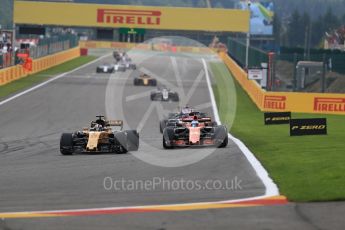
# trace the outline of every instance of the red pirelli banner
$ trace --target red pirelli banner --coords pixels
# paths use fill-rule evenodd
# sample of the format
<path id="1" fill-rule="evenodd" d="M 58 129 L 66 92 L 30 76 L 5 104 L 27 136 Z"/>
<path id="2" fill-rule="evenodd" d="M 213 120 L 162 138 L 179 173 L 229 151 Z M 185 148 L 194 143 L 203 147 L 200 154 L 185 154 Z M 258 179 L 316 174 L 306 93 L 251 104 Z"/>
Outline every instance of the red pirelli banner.
<path id="1" fill-rule="evenodd" d="M 345 94 L 343 98 L 321 97 L 315 97 L 314 100 L 314 111 L 317 112 L 341 112 L 345 113 Z"/>

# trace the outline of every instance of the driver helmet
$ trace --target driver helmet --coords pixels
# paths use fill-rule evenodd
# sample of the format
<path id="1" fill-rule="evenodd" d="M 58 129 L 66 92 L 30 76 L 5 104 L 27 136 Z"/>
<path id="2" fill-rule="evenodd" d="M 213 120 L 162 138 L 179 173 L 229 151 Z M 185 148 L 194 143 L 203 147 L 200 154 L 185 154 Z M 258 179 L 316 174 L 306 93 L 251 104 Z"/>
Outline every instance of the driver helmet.
<path id="1" fill-rule="evenodd" d="M 196 115 L 195 117 L 194 115 L 193 120 L 191 123 L 192 127 L 197 127 L 199 123 L 198 121 L 198 117 Z"/>
<path id="2" fill-rule="evenodd" d="M 101 124 L 95 124 L 94 129 L 96 131 L 102 131 L 102 127 L 103 128 Z"/>

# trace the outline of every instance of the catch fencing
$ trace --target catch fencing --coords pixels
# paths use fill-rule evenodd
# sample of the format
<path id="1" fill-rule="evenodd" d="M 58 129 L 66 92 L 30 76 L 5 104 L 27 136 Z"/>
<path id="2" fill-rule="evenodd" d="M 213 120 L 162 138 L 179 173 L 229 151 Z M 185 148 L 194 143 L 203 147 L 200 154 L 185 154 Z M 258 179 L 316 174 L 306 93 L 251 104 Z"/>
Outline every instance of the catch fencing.
<path id="1" fill-rule="evenodd" d="M 308 51 L 301 48 L 281 48 L 279 53 L 272 53 L 250 46 L 249 51 L 248 68 L 261 68 L 262 63 L 268 63 L 272 61 L 271 69 L 267 87 L 265 88 L 267 91 L 284 92 L 301 92 L 324 93 L 345 93 L 345 52 L 332 50 L 312 49 Z M 243 40 L 233 38 L 229 38 L 227 43 L 230 57 L 236 61 L 238 65 L 244 68 L 246 56 L 246 45 Z"/>
<path id="2" fill-rule="evenodd" d="M 17 56 L 17 54 L 28 50 L 32 59 L 36 59 L 53 54 L 66 50 L 73 48 L 78 46 L 78 36 L 71 34 L 65 34 L 67 35 L 62 35 L 51 37 L 52 38 L 37 39 L 37 44 L 31 44 L 29 48 L 26 48 L 28 43 L 22 42 L 20 44 L 21 47 L 18 50 L 10 52 L 5 52 L 7 53 L 0 52 L 0 69 L 8 67 L 15 65 L 20 64 L 21 60 Z M 30 39 L 27 40 L 30 41 Z"/>

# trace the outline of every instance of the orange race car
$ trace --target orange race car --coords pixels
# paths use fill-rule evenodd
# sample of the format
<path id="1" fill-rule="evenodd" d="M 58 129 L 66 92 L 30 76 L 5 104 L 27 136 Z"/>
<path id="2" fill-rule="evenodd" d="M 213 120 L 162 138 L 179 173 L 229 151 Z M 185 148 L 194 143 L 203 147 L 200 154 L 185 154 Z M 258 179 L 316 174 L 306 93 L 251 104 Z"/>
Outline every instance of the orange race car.
<path id="1" fill-rule="evenodd" d="M 177 147 L 194 146 L 214 146 L 222 148 L 226 147 L 228 143 L 228 131 L 225 125 L 217 125 L 217 123 L 212 121 L 210 117 L 200 117 L 196 115 L 189 116 L 193 114 L 188 114 L 184 117 L 173 119 L 169 119 L 166 126 L 163 130 L 163 147 L 166 149 Z"/>

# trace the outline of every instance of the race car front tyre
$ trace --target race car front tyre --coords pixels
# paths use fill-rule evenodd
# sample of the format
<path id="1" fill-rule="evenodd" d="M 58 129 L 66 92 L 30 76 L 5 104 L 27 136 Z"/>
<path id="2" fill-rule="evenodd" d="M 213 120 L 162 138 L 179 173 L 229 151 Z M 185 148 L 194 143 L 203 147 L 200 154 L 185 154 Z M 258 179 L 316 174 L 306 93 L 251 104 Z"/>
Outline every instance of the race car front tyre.
<path id="1" fill-rule="evenodd" d="M 167 120 L 162 120 L 164 121 L 160 121 L 160 133 L 163 133 L 163 131 L 166 126 L 166 124 Z"/>
<path id="2" fill-rule="evenodd" d="M 62 155 L 72 155 L 74 151 L 73 140 L 73 138 L 72 133 L 64 133 L 61 135 L 60 142 L 60 151 Z"/>
<path id="3" fill-rule="evenodd" d="M 116 132 L 118 133 L 114 133 L 114 136 L 117 142 L 119 148 L 117 148 L 117 152 L 115 153 L 126 153 L 128 152 L 127 139 L 125 132 Z"/>
<path id="4" fill-rule="evenodd" d="M 127 150 L 130 151 L 137 151 L 139 147 L 139 135 L 137 131 L 135 130 L 129 130 L 124 132 L 128 133 L 127 134 L 127 147 L 128 145 Z"/>

